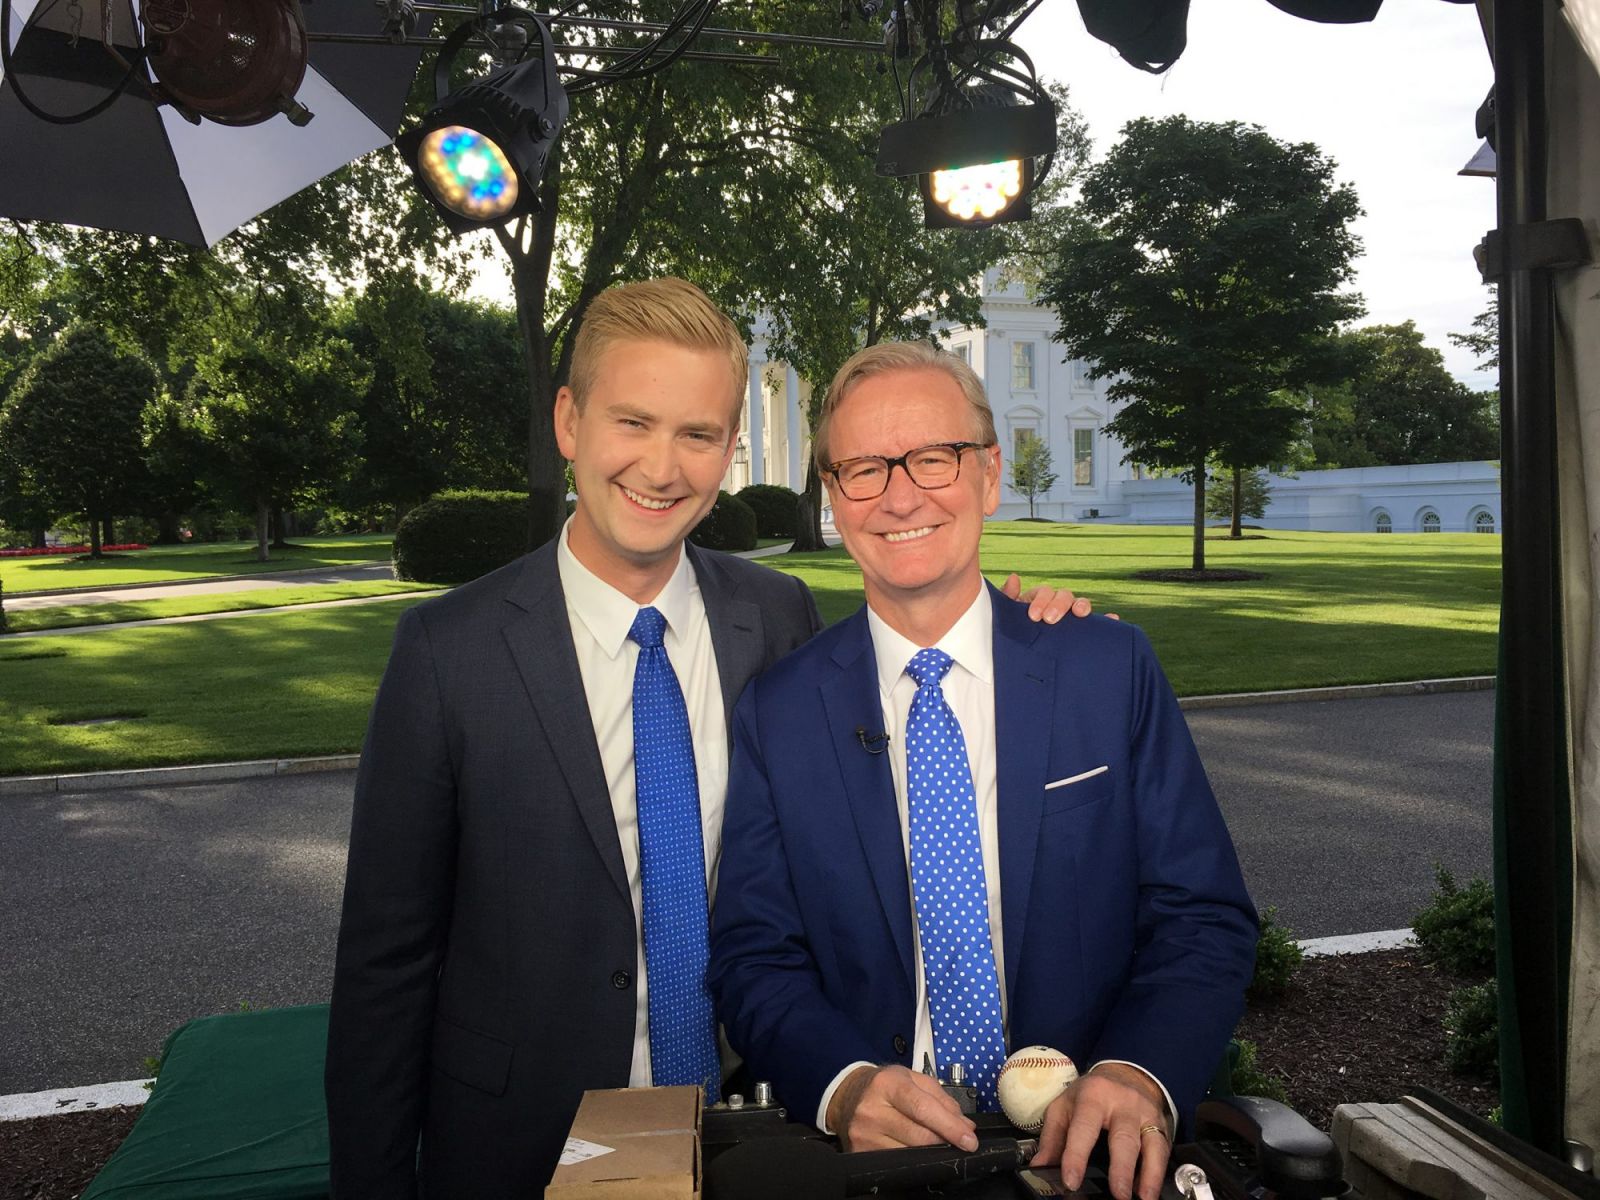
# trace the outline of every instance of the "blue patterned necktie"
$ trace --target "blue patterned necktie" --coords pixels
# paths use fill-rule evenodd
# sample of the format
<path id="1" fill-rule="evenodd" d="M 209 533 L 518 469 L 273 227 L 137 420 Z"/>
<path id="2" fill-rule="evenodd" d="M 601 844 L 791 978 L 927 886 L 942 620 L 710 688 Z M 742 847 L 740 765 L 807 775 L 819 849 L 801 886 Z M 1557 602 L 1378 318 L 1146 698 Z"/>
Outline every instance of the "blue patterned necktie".
<path id="1" fill-rule="evenodd" d="M 628 635 L 640 647 L 634 678 L 633 703 L 634 752 L 652 1082 L 656 1085 L 701 1085 L 709 1105 L 718 1099 L 720 1077 L 715 1021 L 704 977 L 708 958 L 708 909 L 698 784 L 686 703 L 662 642 L 666 621 L 655 607 L 640 608 Z"/>
<path id="2" fill-rule="evenodd" d="M 906 731 L 908 797 L 912 882 L 937 1064 L 943 1077 L 952 1063 L 962 1063 L 968 1084 L 977 1087 L 981 1110 L 997 1110 L 996 1080 L 1005 1055 L 999 988 L 988 922 L 987 893 L 973 781 L 960 724 L 943 696 L 941 683 L 954 661 L 940 649 L 920 649 L 905 669 L 919 686 L 910 708 Z"/>

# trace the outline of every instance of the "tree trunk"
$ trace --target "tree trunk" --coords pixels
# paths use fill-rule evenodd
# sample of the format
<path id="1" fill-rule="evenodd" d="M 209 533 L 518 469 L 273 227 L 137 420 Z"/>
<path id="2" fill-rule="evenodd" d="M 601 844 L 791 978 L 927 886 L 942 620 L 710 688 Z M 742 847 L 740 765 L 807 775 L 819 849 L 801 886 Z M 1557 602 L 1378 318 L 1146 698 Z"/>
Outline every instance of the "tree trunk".
<path id="1" fill-rule="evenodd" d="M 559 198 L 560 156 L 559 147 L 552 153 L 541 189 L 541 210 L 525 220 L 533 222 L 531 244 L 522 245 L 524 226 L 519 223 L 514 234 L 501 231 L 499 239 L 511 263 L 519 326 L 529 378 L 530 401 L 527 446 L 529 506 L 528 549 L 534 549 L 555 537 L 566 519 L 566 492 L 564 463 L 555 440 L 553 414 L 556 386 L 551 366 L 550 341 L 547 331 L 548 278 L 556 234 L 556 218 Z M 567 330 L 569 345 L 576 327 Z"/>
<path id="2" fill-rule="evenodd" d="M 1192 569 L 1197 572 L 1205 570 L 1205 504 L 1206 470 L 1204 462 L 1195 467 L 1194 480 Z"/>
<path id="3" fill-rule="evenodd" d="M 286 524 L 286 514 L 280 505 L 273 505 L 270 512 L 271 547 L 281 549 L 291 548 L 287 539 Z"/>
<path id="4" fill-rule="evenodd" d="M 114 535 L 114 519 L 109 516 L 103 516 L 101 520 L 102 533 L 101 542 L 102 547 L 117 544 Z"/>
<path id="5" fill-rule="evenodd" d="M 1036 515 L 1035 508 L 1035 494 L 1031 492 L 1028 494 L 1029 510 L 1029 515 L 1030 519 L 1035 519 Z"/>
<path id="6" fill-rule="evenodd" d="M 1242 468 L 1234 466 L 1232 476 L 1232 516 L 1230 532 L 1230 537 L 1234 539 L 1242 538 Z"/>
<path id="7" fill-rule="evenodd" d="M 88 520 L 91 543 L 91 557 L 97 559 L 103 556 L 101 526 L 100 520 L 92 514 Z"/>
<path id="8" fill-rule="evenodd" d="M 270 561 L 269 550 L 271 507 L 267 497 L 258 497 L 256 504 L 256 523 L 257 561 L 264 562 Z"/>
<path id="9" fill-rule="evenodd" d="M 808 461 L 805 489 L 799 503 L 799 517 L 796 538 L 789 552 L 817 551 L 827 549 L 821 527 L 822 496 L 823 492 L 821 477 L 813 459 Z"/>
<path id="10" fill-rule="evenodd" d="M 47 545 L 47 529 L 42 526 L 33 528 L 30 532 L 30 547 L 36 549 L 45 548 Z"/>
<path id="11" fill-rule="evenodd" d="M 168 545 L 181 543 L 177 515 L 166 513 L 157 517 L 158 531 L 156 540 L 157 544 Z"/>

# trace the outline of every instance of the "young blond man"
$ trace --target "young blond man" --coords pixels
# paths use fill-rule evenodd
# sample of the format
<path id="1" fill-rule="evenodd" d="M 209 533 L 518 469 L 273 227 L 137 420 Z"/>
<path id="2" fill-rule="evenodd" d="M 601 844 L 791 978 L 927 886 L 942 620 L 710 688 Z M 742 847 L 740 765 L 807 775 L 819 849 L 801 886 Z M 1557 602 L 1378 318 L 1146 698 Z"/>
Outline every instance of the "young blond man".
<path id="1" fill-rule="evenodd" d="M 714 502 L 733 450 L 749 360 L 737 328 L 692 284 L 663 279 L 611 289 L 588 308 L 554 415 L 559 447 L 573 465 L 579 504 L 560 537 L 518 561 L 404 614 L 373 710 L 357 782 L 330 1020 L 327 1080 L 333 1195 L 340 1200 L 428 1196 L 428 1200 L 537 1195 L 551 1174 L 583 1090 L 693 1081 L 716 1094 L 716 1033 L 703 983 L 705 905 L 715 886 L 728 764 L 728 714 L 748 681 L 821 628 L 813 599 L 799 580 L 736 557 L 701 550 L 684 540 Z M 1034 615 L 1056 619 L 1077 604 L 1067 592 L 1035 598 Z"/>

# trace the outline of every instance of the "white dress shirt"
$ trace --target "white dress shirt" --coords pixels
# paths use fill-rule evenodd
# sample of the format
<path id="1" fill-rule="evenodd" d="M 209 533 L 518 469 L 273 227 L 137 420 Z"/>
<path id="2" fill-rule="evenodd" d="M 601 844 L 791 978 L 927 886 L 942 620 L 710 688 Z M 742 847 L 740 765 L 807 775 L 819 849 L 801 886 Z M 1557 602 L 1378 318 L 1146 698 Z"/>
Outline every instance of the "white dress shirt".
<path id="1" fill-rule="evenodd" d="M 1004 963 L 998 825 L 992 598 L 988 588 L 981 585 L 975 601 L 935 645 L 954 660 L 941 685 L 944 696 L 960 724 L 973 780 L 986 889 L 988 920 L 1002 1013 L 1009 1047 L 1009 1016 Z M 911 877 L 905 727 L 918 684 L 904 669 L 922 648 L 893 629 L 869 608 L 867 616 L 877 666 L 880 701 L 907 866 L 908 890 Z M 920 1071 L 926 1058 L 937 1065 L 914 894 L 910 894 L 914 941 L 915 1010 L 911 1068 Z M 852 1063 L 839 1073 L 822 1094 L 816 1124 L 826 1132 L 826 1111 L 840 1082 L 863 1063 Z M 1155 1080 L 1165 1094 L 1169 1117 L 1174 1108 L 1163 1084 Z"/>
<path id="2" fill-rule="evenodd" d="M 638 930 L 643 927 L 633 737 L 632 694 L 639 647 L 627 635 L 641 606 L 591 572 L 573 555 L 568 543 L 570 518 L 558 545 L 558 569 L 585 694 L 611 800 Z M 672 578 L 649 604 L 661 612 L 667 624 L 663 643 L 685 699 L 697 770 L 708 896 L 714 893 L 729 763 L 728 735 L 719 674 L 703 599 L 686 552 L 682 550 Z M 646 967 L 642 937 L 638 940 L 636 961 L 637 1013 L 629 1086 L 651 1086 Z"/>

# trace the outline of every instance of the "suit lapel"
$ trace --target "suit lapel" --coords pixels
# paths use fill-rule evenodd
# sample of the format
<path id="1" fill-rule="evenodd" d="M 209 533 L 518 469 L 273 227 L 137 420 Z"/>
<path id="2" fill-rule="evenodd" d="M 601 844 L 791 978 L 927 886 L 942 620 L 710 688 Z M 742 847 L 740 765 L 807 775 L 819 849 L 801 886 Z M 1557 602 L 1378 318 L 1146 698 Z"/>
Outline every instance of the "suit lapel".
<path id="1" fill-rule="evenodd" d="M 1025 608 L 994 592 L 993 614 L 998 824 L 1006 993 L 1014 996 L 1017 971 L 1020 962 L 1042 812 L 1055 706 L 1055 660 L 1032 649 L 1045 626 L 1029 621 Z"/>
<path id="2" fill-rule="evenodd" d="M 885 915 L 908 983 L 914 980 L 911 915 L 904 844 L 888 754 L 865 750 L 857 731 L 875 734 L 884 730 L 874 654 L 864 608 L 849 620 L 832 657 L 837 670 L 821 687 L 823 702 L 847 797 L 876 892 Z"/>
<path id="3" fill-rule="evenodd" d="M 732 711 L 745 686 L 765 666 L 764 635 L 761 610 L 757 604 L 737 598 L 738 589 L 719 562 L 701 553 L 693 544 L 687 544 L 690 562 L 696 574 L 710 630 L 726 716 L 731 724 Z"/>
<path id="4" fill-rule="evenodd" d="M 518 611 L 501 630 L 529 695 L 535 720 L 542 726 L 582 818 L 616 888 L 626 897 L 629 892 L 616 822 L 587 704 L 556 564 L 555 540 L 529 555 L 519 579 L 506 598 Z"/>

